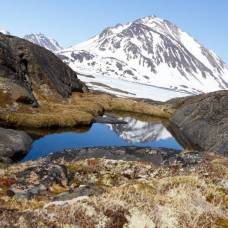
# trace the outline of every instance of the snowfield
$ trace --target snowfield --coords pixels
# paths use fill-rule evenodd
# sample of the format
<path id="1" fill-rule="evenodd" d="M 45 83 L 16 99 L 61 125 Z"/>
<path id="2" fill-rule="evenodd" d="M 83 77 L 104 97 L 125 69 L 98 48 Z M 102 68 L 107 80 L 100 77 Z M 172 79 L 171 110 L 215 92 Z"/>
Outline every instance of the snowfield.
<path id="1" fill-rule="evenodd" d="M 178 92 L 174 90 L 162 88 L 157 87 L 138 83 L 134 82 L 130 82 L 125 80 L 118 79 L 105 76 L 100 76 L 96 75 L 96 76 L 89 75 L 85 76 L 85 75 L 78 74 L 78 78 L 87 84 L 87 86 L 91 89 L 96 91 L 100 91 L 116 95 L 120 97 L 127 97 L 144 98 L 161 101 L 166 101 L 172 98 L 178 97 L 182 97 L 190 95 L 193 95 L 185 92 Z"/>

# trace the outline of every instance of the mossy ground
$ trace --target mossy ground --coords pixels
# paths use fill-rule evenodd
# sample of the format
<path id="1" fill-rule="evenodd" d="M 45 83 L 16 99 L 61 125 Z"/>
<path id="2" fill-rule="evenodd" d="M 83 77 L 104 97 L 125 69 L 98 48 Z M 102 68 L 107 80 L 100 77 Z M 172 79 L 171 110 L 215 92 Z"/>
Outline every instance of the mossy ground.
<path id="1" fill-rule="evenodd" d="M 0 196 L 1 208 L 5 210 L 15 210 L 14 213 L 23 213 L 18 216 L 28 220 L 24 217 L 26 213 L 30 213 L 36 222 L 47 228 L 50 224 L 62 227 L 73 227 L 78 225 L 80 227 L 226 227 L 228 215 L 227 175 L 228 171 L 227 160 L 214 154 L 206 154 L 205 160 L 196 165 L 188 167 L 166 166 L 157 167 L 149 163 L 134 161 L 128 161 L 101 159 L 72 160 L 67 162 L 62 159 L 55 160 L 54 162 L 66 166 L 70 176 L 70 180 L 67 188 L 55 185 L 45 194 L 38 195 L 29 200 L 18 198 L 10 194 L 7 190 L 15 181 L 15 177 L 17 173 L 35 165 L 39 165 L 45 162 L 45 158 L 37 161 L 11 166 L 6 169 L 1 169 L 2 178 L 0 180 Z M 65 192 L 70 196 L 72 191 L 82 188 L 84 186 L 96 186 L 97 190 L 102 189 L 103 193 L 99 192 L 84 196 L 62 200 L 53 201 L 54 198 Z M 23 224 L 19 217 L 17 223 L 22 226 Z M 0 224 L 7 221 L 1 220 Z"/>

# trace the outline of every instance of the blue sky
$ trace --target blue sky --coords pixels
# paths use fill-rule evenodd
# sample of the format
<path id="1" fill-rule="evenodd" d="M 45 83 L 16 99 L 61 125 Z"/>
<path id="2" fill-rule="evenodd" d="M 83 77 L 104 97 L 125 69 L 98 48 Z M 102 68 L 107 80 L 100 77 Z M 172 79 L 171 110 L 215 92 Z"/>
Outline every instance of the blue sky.
<path id="1" fill-rule="evenodd" d="M 41 32 L 58 40 L 63 46 L 67 47 L 87 39 L 100 32 L 106 27 L 114 25 L 118 23 L 124 23 L 144 16 L 155 15 L 162 18 L 167 19 L 179 26 L 183 30 L 190 34 L 207 47 L 215 51 L 228 64 L 228 59 L 228 0 L 0 0 L 1 5 L 0 12 L 0 29 L 7 29 L 12 33 L 19 36 L 30 33 Z"/>

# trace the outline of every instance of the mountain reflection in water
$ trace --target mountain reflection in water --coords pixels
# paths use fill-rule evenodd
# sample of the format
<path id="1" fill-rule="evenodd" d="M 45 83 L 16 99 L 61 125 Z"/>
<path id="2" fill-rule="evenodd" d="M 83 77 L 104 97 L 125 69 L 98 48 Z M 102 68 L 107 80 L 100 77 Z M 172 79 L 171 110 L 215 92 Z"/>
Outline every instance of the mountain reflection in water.
<path id="1" fill-rule="evenodd" d="M 124 121 L 128 123 L 126 124 L 108 124 L 109 128 L 122 138 L 130 143 L 143 143 L 155 141 L 165 140 L 173 137 L 169 131 L 160 123 L 153 123 L 141 121 L 130 117 L 124 117 L 120 118 L 117 118 Z"/>
<path id="2" fill-rule="evenodd" d="M 164 126 L 161 122 L 148 122 L 140 120 L 130 117 L 120 117 L 118 118 L 127 122 L 127 124 L 101 124 L 97 123 L 92 125 L 92 127 L 85 132 L 77 132 L 71 131 L 60 133 L 49 134 L 36 140 L 33 144 L 31 149 L 23 160 L 23 161 L 30 160 L 34 160 L 53 152 L 62 151 L 65 149 L 73 148 L 94 147 L 119 146 L 128 146 L 151 147 L 157 148 L 160 147 L 176 149 L 180 149 L 182 148 L 172 136 L 169 132 Z"/>

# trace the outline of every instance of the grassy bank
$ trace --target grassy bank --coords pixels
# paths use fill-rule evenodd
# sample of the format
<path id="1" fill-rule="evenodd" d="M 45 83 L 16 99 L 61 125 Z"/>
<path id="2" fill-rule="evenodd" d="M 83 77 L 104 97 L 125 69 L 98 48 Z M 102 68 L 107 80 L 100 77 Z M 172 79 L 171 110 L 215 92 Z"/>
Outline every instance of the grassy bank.
<path id="1" fill-rule="evenodd" d="M 142 101 L 130 99 L 114 97 L 110 95 L 87 93 L 73 93 L 70 98 L 58 100 L 54 98 L 49 100 L 39 100 L 39 108 L 33 108 L 29 105 L 15 103 L 15 110 L 13 111 L 9 108 L 5 108 L 0 114 L 0 120 L 8 126 L 35 128 L 44 128 L 73 127 L 81 125 L 88 125 L 92 123 L 95 117 L 102 115 L 106 111 L 117 111 L 128 112 L 160 117 L 161 118 L 169 118 L 173 110 L 166 105 L 162 104 L 154 104 Z"/>

